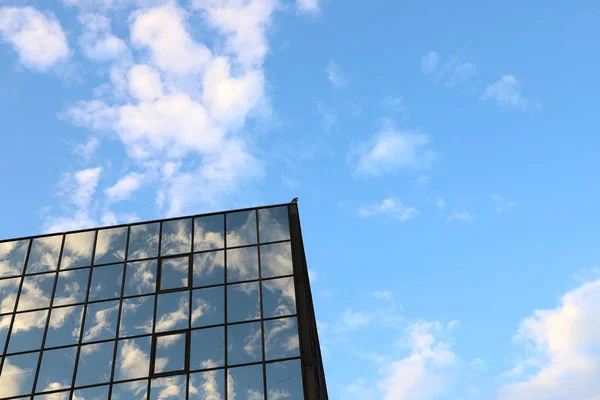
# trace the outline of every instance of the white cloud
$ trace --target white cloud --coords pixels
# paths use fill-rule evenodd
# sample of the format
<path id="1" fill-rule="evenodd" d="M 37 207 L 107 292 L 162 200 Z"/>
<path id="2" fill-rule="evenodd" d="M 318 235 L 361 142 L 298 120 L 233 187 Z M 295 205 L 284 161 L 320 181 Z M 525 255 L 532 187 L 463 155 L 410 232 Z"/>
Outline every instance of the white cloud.
<path id="1" fill-rule="evenodd" d="M 471 221 L 475 218 L 474 217 L 469 211 L 465 210 L 455 210 L 447 217 L 446 222 L 458 221 L 463 222 L 467 222 Z"/>
<path id="2" fill-rule="evenodd" d="M 407 116 L 407 107 L 405 106 L 403 98 L 398 96 L 388 96 L 383 99 L 382 105 L 385 111 L 392 114 L 398 114 L 405 119 Z"/>
<path id="3" fill-rule="evenodd" d="M 22 64 L 29 69 L 40 71 L 45 71 L 55 65 L 68 59 L 70 54 L 67 38 L 60 23 L 54 15 L 49 12 L 43 13 L 31 7 L 18 8 L 12 7 L 2 7 L 0 11 L 0 37 L 11 45 L 18 54 Z"/>
<path id="4" fill-rule="evenodd" d="M 458 65 L 449 73 L 445 85 L 448 87 L 452 87 L 465 82 L 474 76 L 477 72 L 477 68 L 475 64 L 470 62 L 466 62 Z"/>
<path id="5" fill-rule="evenodd" d="M 406 206 L 398 198 L 387 198 L 378 203 L 364 206 L 359 208 L 358 211 L 359 216 L 366 217 L 381 215 L 389 216 L 395 219 L 397 219 L 403 222 L 415 218 L 419 215 L 419 211 L 415 208 Z"/>
<path id="6" fill-rule="evenodd" d="M 387 301 L 392 301 L 393 299 L 393 295 L 390 291 L 386 290 L 382 290 L 380 291 L 376 291 L 372 293 L 373 296 L 379 299 Z"/>
<path id="7" fill-rule="evenodd" d="M 438 53 L 434 51 L 430 51 L 425 55 L 421 59 L 421 69 L 424 74 L 429 75 L 433 74 L 437 70 L 440 61 L 440 57 Z"/>
<path id="8" fill-rule="evenodd" d="M 337 115 L 333 110 L 322 103 L 319 100 L 316 104 L 317 113 L 321 118 L 321 122 L 323 130 L 326 134 L 331 134 L 333 130 L 337 127 L 338 123 L 338 119 Z"/>
<path id="9" fill-rule="evenodd" d="M 106 61 L 117 58 L 122 55 L 128 52 L 128 48 L 124 41 L 111 33 L 110 21 L 106 16 L 99 14 L 83 14 L 78 17 L 79 21 L 84 28 L 84 32 L 80 38 L 79 43 L 85 55 L 89 58 L 98 61 Z"/>
<path id="10" fill-rule="evenodd" d="M 336 62 L 332 60 L 330 60 L 327 65 L 325 70 L 326 72 L 327 78 L 334 86 L 338 88 L 342 88 L 347 86 L 349 82 L 344 73 Z"/>
<path id="11" fill-rule="evenodd" d="M 534 110 L 541 107 L 539 103 L 532 103 L 523 96 L 520 91 L 520 84 L 516 78 L 512 75 L 503 75 L 499 80 L 487 86 L 482 96 L 483 100 L 493 99 L 500 105 L 504 107 L 509 107 L 524 111 Z"/>
<path id="12" fill-rule="evenodd" d="M 163 86 L 159 72 L 149 65 L 142 64 L 133 66 L 128 72 L 128 84 L 131 95 L 139 101 L 151 101 L 163 96 Z"/>
<path id="13" fill-rule="evenodd" d="M 513 201 L 503 196 L 501 196 L 497 194 L 492 194 L 491 197 L 492 201 L 496 207 L 496 211 L 499 213 L 510 210 L 515 208 L 517 204 Z"/>
<path id="14" fill-rule="evenodd" d="M 296 7 L 299 12 L 304 13 L 312 14 L 316 14 L 320 11 L 319 0 L 296 0 Z"/>
<path id="15" fill-rule="evenodd" d="M 110 201 L 114 202 L 128 199 L 131 195 L 134 192 L 140 188 L 142 184 L 145 177 L 143 174 L 133 172 L 126 175 L 120 179 L 112 186 L 106 189 L 105 192 Z"/>
<path id="16" fill-rule="evenodd" d="M 414 170 L 418 170 L 428 168 L 432 164 L 434 157 L 434 152 L 429 148 L 430 140 L 426 135 L 407 131 L 398 131 L 391 127 L 387 127 L 369 142 L 364 144 L 359 150 L 359 157 L 355 172 L 359 175 L 368 176 L 376 176 L 395 171 L 396 170 L 405 168 Z"/>
<path id="17" fill-rule="evenodd" d="M 100 143 L 98 139 L 94 136 L 90 136 L 85 144 L 79 144 L 74 147 L 74 153 L 80 156 L 85 163 L 89 162 L 89 161 L 95 153 Z"/>
<path id="18" fill-rule="evenodd" d="M 597 400 L 600 392 L 600 355 L 598 351 L 600 344 L 600 280 L 592 280 L 566 293 L 556 308 L 544 310 L 537 310 L 529 317 L 522 322 L 515 340 L 526 345 L 523 360 L 517 364 L 510 375 L 519 379 L 502 387 L 495 398 L 497 400 Z"/>
<path id="19" fill-rule="evenodd" d="M 445 200 L 443 198 L 439 197 L 435 200 L 435 204 L 437 208 L 441 210 L 445 208 L 446 204 Z"/>

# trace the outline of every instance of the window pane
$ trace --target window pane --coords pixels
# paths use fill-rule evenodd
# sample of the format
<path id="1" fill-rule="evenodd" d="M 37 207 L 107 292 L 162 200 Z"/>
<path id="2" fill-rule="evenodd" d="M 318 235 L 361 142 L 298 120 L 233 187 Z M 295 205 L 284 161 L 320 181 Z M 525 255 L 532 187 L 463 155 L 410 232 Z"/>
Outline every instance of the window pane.
<path id="1" fill-rule="evenodd" d="M 150 398 L 152 400 L 181 399 L 185 399 L 185 394 L 186 376 L 173 376 L 175 377 L 161 378 L 152 379 Z"/>
<path id="2" fill-rule="evenodd" d="M 0 277 L 13 276 L 22 274 L 26 256 L 29 244 L 29 240 L 21 240 L 19 241 L 13 241 L 0 243 Z"/>
<path id="3" fill-rule="evenodd" d="M 270 363 L 266 365 L 267 395 L 267 400 L 277 400 L 281 399 L 298 400 L 304 400 L 300 360 L 291 360 L 275 363 Z"/>
<path id="4" fill-rule="evenodd" d="M 52 271 L 57 269 L 58 260 L 62 241 L 62 235 L 53 236 L 33 239 L 32 243 L 26 271 L 28 274 L 37 272 Z"/>
<path id="5" fill-rule="evenodd" d="M 228 353 L 228 362 L 230 365 L 235 364 L 240 364 L 259 361 L 262 360 L 261 330 L 261 326 L 260 322 L 255 322 L 246 324 L 232 325 L 228 327 L 227 349 Z"/>
<path id="6" fill-rule="evenodd" d="M 183 220 L 178 220 L 163 222 L 161 248 L 161 255 L 179 254 L 191 252 L 191 219 L 181 219 Z"/>
<path id="7" fill-rule="evenodd" d="M 141 381 L 138 381 L 126 383 L 122 383 L 114 385 L 113 388 L 111 400 L 147 400 L 147 383 L 146 379 Z"/>
<path id="8" fill-rule="evenodd" d="M 126 270 L 126 285 L 124 295 L 128 296 L 140 294 L 154 293 L 155 291 L 156 274 L 157 268 L 157 263 L 154 259 L 149 261 L 144 261 L 128 263 Z"/>
<path id="9" fill-rule="evenodd" d="M 13 312 L 15 307 L 16 297 L 18 291 L 21 278 L 12 278 L 10 279 L 6 279 L 0 280 L 0 313 Z"/>
<path id="10" fill-rule="evenodd" d="M 181 333 L 161 336 L 156 337 L 155 361 L 154 372 L 155 374 L 163 372 L 170 372 L 183 370 L 185 366 L 186 342 L 186 334 Z"/>
<path id="11" fill-rule="evenodd" d="M 84 305 L 80 305 L 78 306 L 54 308 L 51 311 L 49 326 L 46 340 L 45 347 L 52 347 L 73 344 L 77 344 L 79 339 Z"/>
<path id="12" fill-rule="evenodd" d="M 90 266 L 91 262 L 92 253 L 95 237 L 95 231 L 90 231 L 88 232 L 75 233 L 66 235 L 62 258 L 60 268 L 63 269 Z"/>
<path id="13" fill-rule="evenodd" d="M 150 224 L 137 225 L 131 226 L 129 247 L 128 254 L 129 252 L 128 259 L 132 260 L 157 257 L 158 253 L 159 231 L 159 223 L 152 223 Z"/>
<path id="14" fill-rule="evenodd" d="M 59 272 L 58 279 L 54 301 L 53 305 L 63 305 L 79 303 L 83 303 L 85 300 L 88 284 L 90 269 L 84 269 L 80 270 Z"/>
<path id="15" fill-rule="evenodd" d="M 256 237 L 256 214 L 254 210 L 246 211 L 241 212 L 229 213 L 226 215 L 227 223 L 227 234 L 226 238 L 228 247 L 240 246 L 243 245 L 254 244 L 257 242 Z"/>
<path id="16" fill-rule="evenodd" d="M 16 314 L 9 342 L 8 353 L 39 349 L 41 348 L 41 343 L 48 313 L 47 309 L 42 311 L 38 311 Z"/>
<path id="17" fill-rule="evenodd" d="M 246 280 L 259 279 L 258 263 L 258 255 L 256 247 L 250 247 L 248 248 L 243 248 L 227 250 L 227 282 L 233 282 Z"/>
<path id="18" fill-rule="evenodd" d="M 216 215 L 197 218 L 194 219 L 194 251 L 217 249 L 224 247 L 224 216 L 222 215 Z"/>
<path id="19" fill-rule="evenodd" d="M 193 255 L 193 287 L 221 284 L 224 282 L 224 251 L 219 251 L 202 253 Z"/>
<path id="20" fill-rule="evenodd" d="M 107 400 L 109 387 L 107 386 L 102 386 L 100 387 L 96 387 L 85 389 L 76 390 L 74 393 L 73 400 Z"/>
<path id="21" fill-rule="evenodd" d="M 0 319 L 0 355 L 4 354 L 4 349 L 6 342 L 8 333 L 8 329 L 12 319 L 12 315 L 7 315 L 5 316 L 1 316 Z M 1 356 L 0 359 L 1 361 Z"/>
<path id="22" fill-rule="evenodd" d="M 149 376 L 150 355 L 151 343 L 151 337 L 144 337 L 142 338 L 121 340 L 118 344 L 117 363 L 115 373 L 115 380 L 125 380 L 145 377 Z"/>
<path id="23" fill-rule="evenodd" d="M 267 318 L 295 314 L 296 312 L 295 291 L 293 277 L 286 278 L 267 280 L 262 282 L 263 310 L 263 318 Z"/>
<path id="24" fill-rule="evenodd" d="M 152 327 L 154 308 L 154 296 L 145 296 L 140 298 L 123 299 L 121 321 L 119 331 L 119 336 L 122 337 L 133 336 L 143 334 L 147 334 L 152 332 Z"/>
<path id="25" fill-rule="evenodd" d="M 115 338 L 116 330 L 116 323 L 118 315 L 118 301 L 111 301 L 107 302 L 88 304 L 85 321 L 85 329 L 83 337 L 83 342 L 95 341 Z"/>
<path id="26" fill-rule="evenodd" d="M 224 286 L 194 290 L 192 294 L 192 327 L 196 327 L 220 324 L 224 324 Z"/>
<path id="27" fill-rule="evenodd" d="M 189 291 L 179 292 L 163 294 L 159 295 L 158 298 L 156 324 L 156 332 L 161 332 L 188 328 L 189 298 Z"/>
<path id="28" fill-rule="evenodd" d="M 124 259 L 127 236 L 127 230 L 126 226 L 121 228 L 105 229 L 98 231 L 94 264 L 105 264 L 122 262 Z"/>
<path id="29" fill-rule="evenodd" d="M 49 306 L 56 273 L 49 273 L 51 274 L 46 274 L 31 276 L 26 276 L 24 279 L 23 285 L 17 308 L 18 311 L 22 311 L 45 307 Z"/>
<path id="30" fill-rule="evenodd" d="M 2 388 L 3 397 L 7 397 L 28 394 L 32 393 L 33 382 L 38 360 L 39 353 L 30 353 L 28 354 L 6 357 L 4 363 L 0 376 L 0 388 Z"/>
<path id="31" fill-rule="evenodd" d="M 223 327 L 216 327 L 207 329 L 193 330 L 191 333 L 190 368 L 191 370 L 212 368 L 224 366 L 225 336 Z"/>
<path id="32" fill-rule="evenodd" d="M 260 209 L 258 210 L 260 243 L 290 239 L 290 235 L 288 213 L 288 206 L 283 206 L 274 208 Z"/>
<path id="33" fill-rule="evenodd" d="M 43 395 L 38 395 L 34 397 L 34 400 L 67 400 L 69 399 L 70 391 L 63 391 L 61 392 Z M 77 400 L 77 398 L 74 398 L 74 400 Z"/>
<path id="34" fill-rule="evenodd" d="M 233 322 L 256 319 L 260 318 L 260 310 L 259 289 L 258 282 L 254 282 L 250 283 L 246 283 L 227 286 L 227 318 L 228 322 Z"/>
<path id="35" fill-rule="evenodd" d="M 188 287 L 189 269 L 190 258 L 188 256 L 184 257 L 180 257 L 161 259 L 161 270 L 160 289 L 161 291 L 171 289 Z"/>
<path id="36" fill-rule="evenodd" d="M 82 386 L 108 382 L 110 378 L 114 348 L 114 342 L 85 345 L 81 347 L 79 358 L 76 382 L 76 386 Z"/>
<path id="37" fill-rule="evenodd" d="M 121 290 L 123 268 L 123 264 L 119 264 L 115 265 L 112 265 L 100 267 L 94 267 L 92 270 L 92 279 L 90 288 L 89 301 L 113 299 L 114 298 L 119 298 Z"/>
<path id="38" fill-rule="evenodd" d="M 266 245 L 261 246 L 261 268 L 262 278 L 267 278 L 293 274 L 293 269 L 291 249 L 290 242 L 282 243 Z"/>
<path id="39" fill-rule="evenodd" d="M 264 399 L 263 380 L 263 370 L 262 365 L 258 364 L 259 365 L 254 365 L 235 368 L 230 368 L 228 371 L 228 386 L 227 391 L 229 400 Z"/>
<path id="40" fill-rule="evenodd" d="M 189 389 L 189 399 L 192 400 L 224 400 L 225 387 L 224 370 L 213 370 L 215 371 L 197 372 L 199 373 L 190 374 Z"/>
<path id="41" fill-rule="evenodd" d="M 39 376 L 36 386 L 36 392 L 41 392 L 66 388 L 70 388 L 74 367 L 77 347 L 46 351 L 43 353 Z"/>
<path id="42" fill-rule="evenodd" d="M 298 333 L 296 317 L 264 321 L 265 333 L 265 345 L 266 359 L 269 360 L 292 357 L 299 356 L 299 344 Z"/>

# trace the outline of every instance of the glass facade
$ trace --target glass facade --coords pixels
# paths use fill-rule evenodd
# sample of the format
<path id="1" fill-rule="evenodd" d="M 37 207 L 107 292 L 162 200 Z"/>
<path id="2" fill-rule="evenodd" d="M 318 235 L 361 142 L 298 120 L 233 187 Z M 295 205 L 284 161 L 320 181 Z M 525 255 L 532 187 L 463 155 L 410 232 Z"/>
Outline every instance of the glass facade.
<path id="1" fill-rule="evenodd" d="M 297 298 L 297 269 L 301 268 L 292 256 L 295 243 L 290 228 L 290 204 L 245 210 L 27 238 L 0 242 L 0 399 L 26 398 L 38 400 L 169 399 L 236 399 L 267 400 L 321 398 L 310 396 L 303 373 L 302 335 L 299 329 L 299 312 L 312 313 L 312 307 L 304 309 Z"/>

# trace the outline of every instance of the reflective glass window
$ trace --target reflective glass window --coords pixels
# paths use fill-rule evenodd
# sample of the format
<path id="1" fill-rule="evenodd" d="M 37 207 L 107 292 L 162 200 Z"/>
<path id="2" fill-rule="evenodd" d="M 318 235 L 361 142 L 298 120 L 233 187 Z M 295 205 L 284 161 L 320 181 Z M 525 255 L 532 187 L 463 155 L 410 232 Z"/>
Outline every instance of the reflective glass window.
<path id="1" fill-rule="evenodd" d="M 103 229 L 98 231 L 97 238 L 94 264 L 105 264 L 122 262 L 124 260 L 127 236 L 127 227 L 120 227 L 122 228 Z"/>
<path id="2" fill-rule="evenodd" d="M 193 287 L 221 284 L 224 282 L 224 267 L 225 263 L 224 256 L 224 251 L 220 251 L 200 253 L 193 256 Z"/>
<path id="3" fill-rule="evenodd" d="M 8 279 L 4 279 L 0 280 L 0 313 L 4 313 L 13 312 L 15 306 L 16 298 L 20 283 L 22 278 L 12 278 Z"/>
<path id="4" fill-rule="evenodd" d="M 60 305 L 65 305 L 78 303 L 82 303 L 85 301 L 89 279 L 90 269 L 80 269 L 82 270 L 65 271 L 59 272 L 55 296 L 53 305 L 57 306 Z"/>
<path id="5" fill-rule="evenodd" d="M 127 264 L 126 271 L 126 275 L 124 295 L 129 296 L 141 294 L 153 293 L 155 290 L 157 268 L 157 264 L 156 260 L 149 260 L 147 261 L 131 262 Z"/>
<path id="6" fill-rule="evenodd" d="M 263 366 L 259 364 L 257 365 L 245 366 L 228 369 L 228 386 L 227 388 L 228 400 L 264 399 L 263 378 Z"/>
<path id="7" fill-rule="evenodd" d="M 286 399 L 293 400 L 304 400 L 300 360 L 289 360 L 280 362 L 270 363 L 266 365 L 267 399 L 272 400 Z"/>
<path id="8" fill-rule="evenodd" d="M 160 224 L 158 223 L 152 223 L 150 224 L 144 224 L 131 226 L 128 253 L 128 259 L 133 260 L 157 257 L 158 253 L 159 234 Z"/>
<path id="9" fill-rule="evenodd" d="M 289 277 L 285 278 L 267 280 L 262 282 L 263 310 L 263 318 L 266 318 L 296 314 L 295 290 L 293 277 Z"/>
<path id="10" fill-rule="evenodd" d="M 114 346 L 113 342 L 102 343 L 83 345 L 80 350 L 76 381 L 76 386 L 82 386 L 108 382 L 110 379 Z"/>
<path id="11" fill-rule="evenodd" d="M 74 392 L 73 400 L 108 400 L 108 394 L 109 386 L 100 386 L 84 389 L 79 389 Z"/>
<path id="12" fill-rule="evenodd" d="M 155 337 L 155 355 L 154 374 L 179 371 L 185 369 L 185 359 L 187 351 L 187 333 L 176 333 L 172 334 L 166 334 Z"/>
<path id="13" fill-rule="evenodd" d="M 206 369 L 224 366 L 225 342 L 224 327 L 209 328 L 196 330 L 191 331 L 190 344 L 190 370 Z"/>
<path id="14" fill-rule="evenodd" d="M 111 265 L 99 267 L 94 267 L 92 270 L 92 279 L 90 287 L 89 301 L 102 300 L 106 300 L 120 297 L 122 280 L 123 264 L 117 264 L 115 265 Z"/>
<path id="15" fill-rule="evenodd" d="M 271 360 L 299 356 L 299 342 L 297 325 L 297 321 L 295 317 L 290 318 L 286 318 L 264 321 L 265 337 L 265 355 L 267 360 Z"/>
<path id="16" fill-rule="evenodd" d="M 8 350 L 9 353 L 40 349 L 44 330 L 46 324 L 48 312 L 46 309 L 41 311 L 36 311 L 16 314 L 11 333 Z"/>
<path id="17" fill-rule="evenodd" d="M 251 320 L 260 318 L 260 299 L 258 282 L 252 282 L 250 283 L 245 283 L 232 285 L 228 285 L 227 290 L 227 316 L 228 322 L 237 322 L 247 320 Z"/>
<path id="18" fill-rule="evenodd" d="M 259 278 L 258 257 L 257 247 L 247 247 L 245 248 L 231 249 L 227 250 L 227 281 L 232 282 L 257 279 Z"/>
<path id="19" fill-rule="evenodd" d="M 293 269 L 291 247 L 290 242 L 285 242 L 283 243 L 279 243 L 266 245 L 262 245 L 260 252 L 262 278 L 267 278 L 293 274 Z"/>
<path id="20" fill-rule="evenodd" d="M 188 287 L 190 256 L 186 256 L 184 257 L 177 257 L 163 258 L 160 263 L 161 265 L 160 290 L 162 291 L 172 289 Z"/>
<path id="21" fill-rule="evenodd" d="M 33 239 L 29 257 L 27 264 L 26 273 L 31 274 L 31 273 L 52 271 L 57 269 L 59 255 L 62 242 L 62 235 L 55 235 L 57 236 L 42 237 Z"/>
<path id="22" fill-rule="evenodd" d="M 91 265 L 91 261 L 95 237 L 95 231 L 90 231 L 88 232 L 74 233 L 66 235 L 65 240 L 62 258 L 61 260 L 60 269 L 64 269 L 82 267 Z"/>
<path id="23" fill-rule="evenodd" d="M 24 240 L 4 242 L 0 243 L 0 277 L 14 276 L 22 274 L 29 243 L 28 239 Z"/>
<path id="24" fill-rule="evenodd" d="M 32 392 L 34 380 L 39 354 L 38 352 L 5 357 L 4 364 L 0 376 L 0 386 L 3 396 L 6 397 L 29 394 Z"/>
<path id="25" fill-rule="evenodd" d="M 252 323 L 238 324 L 228 326 L 227 348 L 228 354 L 228 363 L 231 365 L 248 363 L 262 360 L 262 347 L 261 326 L 260 322 L 254 322 Z"/>
<path id="26" fill-rule="evenodd" d="M 50 301 L 56 275 L 56 273 L 50 273 L 41 275 L 25 276 L 17 308 L 18 311 L 22 311 L 47 307 L 50 305 Z"/>
<path id="27" fill-rule="evenodd" d="M 224 217 L 221 213 L 220 215 L 207 216 L 194 219 L 194 251 L 210 250 L 224 248 Z"/>
<path id="28" fill-rule="evenodd" d="M 227 246 L 230 247 L 254 244 L 257 242 L 256 233 L 256 214 L 254 210 L 246 211 L 230 213 L 226 215 L 227 232 L 226 234 Z"/>
<path id="29" fill-rule="evenodd" d="M 54 308 L 51 311 L 49 324 L 45 347 L 52 347 L 73 344 L 77 344 L 79 340 L 81 326 L 84 306 L 79 304 L 78 306 L 74 306 Z"/>
<path id="30" fill-rule="evenodd" d="M 223 400 L 225 392 L 225 385 L 224 370 L 217 370 L 201 372 L 190 374 L 189 381 L 189 400 L 204 400 L 208 399 L 213 400 Z"/>
<path id="31" fill-rule="evenodd" d="M 6 342 L 8 333 L 8 329 L 10 325 L 12 319 L 12 315 L 6 315 L 4 316 L 0 316 L 0 355 L 4 354 L 4 349 Z"/>
<path id="32" fill-rule="evenodd" d="M 111 400 L 147 400 L 147 382 L 148 381 L 144 380 L 137 381 L 124 383 L 115 384 L 113 387 Z"/>
<path id="33" fill-rule="evenodd" d="M 259 228 L 260 239 L 261 243 L 284 240 L 290 239 L 289 221 L 288 214 L 288 206 L 280 206 L 282 207 L 267 208 L 258 210 Z"/>
<path id="34" fill-rule="evenodd" d="M 151 384 L 150 400 L 180 399 L 184 399 L 185 397 L 186 376 L 182 375 L 180 376 L 175 376 L 152 379 Z"/>
<path id="35" fill-rule="evenodd" d="M 149 376 L 151 341 L 151 337 L 142 337 L 133 339 L 119 340 L 115 372 L 115 380 L 126 380 L 147 377 Z"/>
<path id="36" fill-rule="evenodd" d="M 224 287 L 222 286 L 202 289 L 197 289 L 192 292 L 192 327 L 197 327 L 220 324 L 224 323 Z"/>
<path id="37" fill-rule="evenodd" d="M 175 220 L 163 222 L 162 230 L 161 251 L 161 256 L 187 253 L 191 252 L 191 239 L 192 223 L 191 219 L 182 219 L 178 220 Z"/>
<path id="38" fill-rule="evenodd" d="M 119 301 L 110 301 L 105 302 L 88 304 L 86 313 L 83 338 L 83 342 L 89 342 L 115 338 L 116 332 L 116 325 L 118 314 Z"/>
<path id="39" fill-rule="evenodd" d="M 119 333 L 120 337 L 134 336 L 137 335 L 148 334 L 152 332 L 152 326 L 154 310 L 154 296 L 145 296 L 141 297 L 133 298 L 123 300 Z"/>
<path id="40" fill-rule="evenodd" d="M 71 387 L 73 373 L 77 348 L 74 347 L 60 349 L 50 350 L 43 352 L 39 375 L 35 391 L 39 392 L 62 389 Z"/>
<path id="41" fill-rule="evenodd" d="M 49 394 L 36 395 L 33 400 L 68 400 L 70 395 L 70 391 L 60 391 L 62 392 L 58 392 Z M 78 399 L 74 397 L 74 400 L 78 400 Z"/>
<path id="42" fill-rule="evenodd" d="M 189 302 L 189 291 L 179 292 L 160 294 L 158 297 L 156 324 L 155 332 L 161 332 L 188 328 Z"/>

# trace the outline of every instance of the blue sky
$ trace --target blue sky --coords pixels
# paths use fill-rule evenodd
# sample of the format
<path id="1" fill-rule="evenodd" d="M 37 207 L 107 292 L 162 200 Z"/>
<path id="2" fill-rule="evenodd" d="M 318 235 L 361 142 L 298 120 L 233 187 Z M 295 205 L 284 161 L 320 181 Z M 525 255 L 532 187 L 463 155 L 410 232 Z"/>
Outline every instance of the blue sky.
<path id="1" fill-rule="evenodd" d="M 1 158 L 0 237 L 8 238 L 45 232 L 283 202 L 298 196 L 331 399 L 433 400 L 596 399 L 600 390 L 600 327 L 600 279 L 598 185 L 600 140 L 597 133 L 600 9 L 595 2 L 461 2 L 372 2 L 321 0 L 79 0 L 45 1 L 4 0 L 0 5 L 0 82 Z"/>

